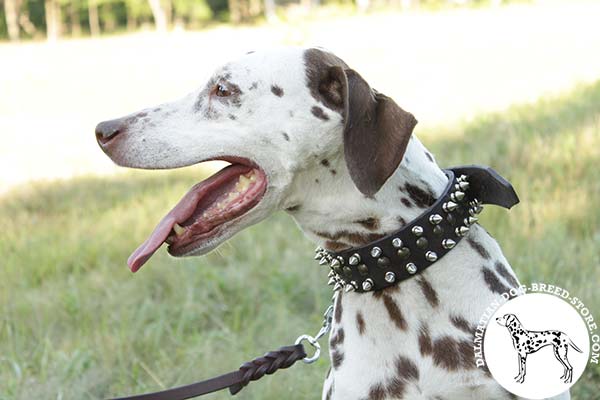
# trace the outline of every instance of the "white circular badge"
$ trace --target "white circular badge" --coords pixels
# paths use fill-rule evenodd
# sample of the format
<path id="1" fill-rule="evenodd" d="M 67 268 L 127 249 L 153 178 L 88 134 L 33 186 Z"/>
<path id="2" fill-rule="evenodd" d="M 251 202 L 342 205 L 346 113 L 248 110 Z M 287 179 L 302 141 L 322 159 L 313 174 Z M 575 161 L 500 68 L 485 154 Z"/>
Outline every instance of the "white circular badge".
<path id="1" fill-rule="evenodd" d="M 490 319 L 485 333 L 483 349 L 486 363 L 495 380 L 510 392 L 518 396 L 533 399 L 541 399 L 551 397 L 566 392 L 582 375 L 588 361 L 590 348 L 588 331 L 583 320 L 572 306 L 558 297 L 549 294 L 535 293 L 519 296 L 503 304 Z"/>

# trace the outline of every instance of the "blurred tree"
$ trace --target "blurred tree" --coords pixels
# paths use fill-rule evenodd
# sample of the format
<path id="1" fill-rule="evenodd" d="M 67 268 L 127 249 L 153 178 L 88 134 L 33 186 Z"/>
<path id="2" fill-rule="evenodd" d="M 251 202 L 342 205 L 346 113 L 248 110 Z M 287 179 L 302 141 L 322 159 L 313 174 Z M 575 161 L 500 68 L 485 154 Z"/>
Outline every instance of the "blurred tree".
<path id="1" fill-rule="evenodd" d="M 91 36 L 100 36 L 100 24 L 98 10 L 98 5 L 97 0 L 88 0 L 88 15 L 90 32 Z"/>
<path id="2" fill-rule="evenodd" d="M 19 41 L 20 32 L 18 20 L 18 16 L 19 12 L 18 7 L 18 0 L 4 0 L 4 7 L 5 13 L 6 23 L 9 39 L 12 41 Z"/>
<path id="3" fill-rule="evenodd" d="M 167 13 L 165 9 L 161 3 L 161 0 L 148 0 L 153 16 L 155 24 L 156 30 L 160 32 L 164 32 L 167 30 L 168 22 Z"/>
<path id="4" fill-rule="evenodd" d="M 62 17 L 61 9 L 60 4 L 58 0 L 45 0 L 44 4 L 46 24 L 47 38 L 49 41 L 53 41 L 59 38 L 61 33 Z"/>
<path id="5" fill-rule="evenodd" d="M 81 35 L 81 23 L 80 14 L 81 4 L 79 0 L 71 0 L 68 2 L 69 12 L 69 19 L 70 31 L 71 35 L 76 37 Z"/>

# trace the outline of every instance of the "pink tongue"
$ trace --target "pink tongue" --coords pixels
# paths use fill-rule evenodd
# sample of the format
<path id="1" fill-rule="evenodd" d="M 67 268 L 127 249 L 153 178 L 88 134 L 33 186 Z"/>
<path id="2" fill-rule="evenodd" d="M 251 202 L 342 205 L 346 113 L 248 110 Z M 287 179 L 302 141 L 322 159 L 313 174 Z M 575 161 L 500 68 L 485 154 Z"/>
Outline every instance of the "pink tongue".
<path id="1" fill-rule="evenodd" d="M 204 190 L 207 182 L 201 182 L 190 189 L 190 190 L 168 214 L 161 220 L 148 239 L 133 252 L 128 259 L 127 263 L 131 271 L 135 272 L 141 268 L 153 254 L 157 251 L 167 238 L 175 224 L 184 221 L 191 216 L 194 211 L 199 200 L 206 190 Z"/>

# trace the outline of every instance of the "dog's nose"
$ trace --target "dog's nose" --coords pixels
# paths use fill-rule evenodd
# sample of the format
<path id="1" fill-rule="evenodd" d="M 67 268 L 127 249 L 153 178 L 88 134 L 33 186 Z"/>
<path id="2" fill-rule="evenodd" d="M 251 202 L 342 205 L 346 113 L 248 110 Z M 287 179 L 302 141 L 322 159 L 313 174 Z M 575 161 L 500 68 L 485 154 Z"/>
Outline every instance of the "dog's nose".
<path id="1" fill-rule="evenodd" d="M 125 130 L 125 126 L 122 119 L 115 119 L 117 120 L 112 120 L 100 122 L 96 127 L 95 132 L 97 140 L 101 145 L 105 144 L 116 136 L 121 133 Z"/>

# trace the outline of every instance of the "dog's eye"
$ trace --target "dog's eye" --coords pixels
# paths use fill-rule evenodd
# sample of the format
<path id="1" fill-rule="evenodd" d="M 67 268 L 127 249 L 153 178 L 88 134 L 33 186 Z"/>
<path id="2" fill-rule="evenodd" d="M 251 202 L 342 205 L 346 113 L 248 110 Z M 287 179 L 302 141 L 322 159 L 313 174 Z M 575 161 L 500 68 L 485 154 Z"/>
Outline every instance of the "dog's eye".
<path id="1" fill-rule="evenodd" d="M 224 84 L 220 83 L 218 84 L 217 84 L 215 88 L 215 92 L 216 96 L 221 97 L 226 97 L 230 96 L 231 92 L 230 91 Z"/>

